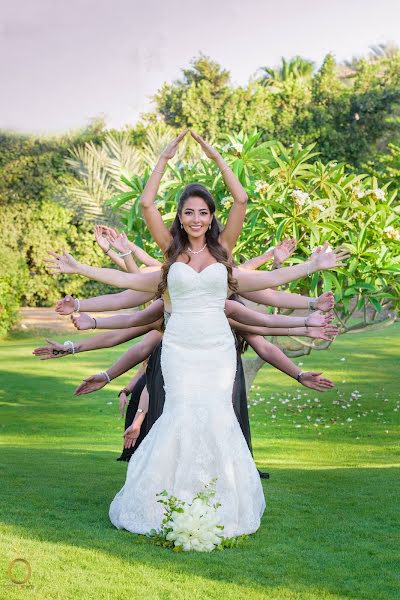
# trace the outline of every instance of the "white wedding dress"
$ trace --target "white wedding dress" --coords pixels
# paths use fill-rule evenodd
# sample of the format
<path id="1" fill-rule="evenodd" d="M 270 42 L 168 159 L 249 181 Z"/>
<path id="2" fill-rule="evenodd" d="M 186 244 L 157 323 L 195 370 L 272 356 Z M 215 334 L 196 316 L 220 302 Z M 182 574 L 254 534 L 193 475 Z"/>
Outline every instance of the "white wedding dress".
<path id="1" fill-rule="evenodd" d="M 117 527 L 138 533 L 144 533 L 160 527 L 164 510 L 163 505 L 157 502 L 156 494 L 164 490 L 185 501 L 191 501 L 194 495 L 213 479 L 217 477 L 216 500 L 222 504 L 218 510 L 226 537 L 252 533 L 258 529 L 265 506 L 265 502 L 259 475 L 235 415 L 232 404 L 232 392 L 237 360 L 234 338 L 223 309 L 227 293 L 227 268 L 220 263 L 214 263 L 199 273 L 185 263 L 177 262 L 171 266 L 168 276 L 168 287 L 172 305 L 172 313 L 164 333 L 161 360 L 166 392 L 164 411 L 129 462 L 125 484 L 111 503 L 109 514 L 111 522 Z"/>

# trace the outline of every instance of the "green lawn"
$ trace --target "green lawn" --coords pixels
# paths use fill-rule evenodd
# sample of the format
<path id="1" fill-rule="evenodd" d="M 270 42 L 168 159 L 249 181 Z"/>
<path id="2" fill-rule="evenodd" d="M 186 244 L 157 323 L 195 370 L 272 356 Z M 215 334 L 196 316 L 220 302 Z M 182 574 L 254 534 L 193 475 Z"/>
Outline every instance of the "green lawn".
<path id="1" fill-rule="evenodd" d="M 96 394 L 74 398 L 71 391 L 86 376 L 105 368 L 119 356 L 123 347 L 42 363 L 29 354 L 42 338 L 19 334 L 0 347 L 1 458 L 1 521 L 0 598 L 75 599 L 242 599 L 392 599 L 399 598 L 396 560 L 398 553 L 399 450 L 398 445 L 400 394 L 399 377 L 400 325 L 376 332 L 338 339 L 331 350 L 297 360 L 304 369 L 322 370 L 337 383 L 337 390 L 317 395 L 267 366 L 261 371 L 252 390 L 250 410 L 255 458 L 259 467 L 269 470 L 272 478 L 264 483 L 267 506 L 260 531 L 239 548 L 209 555 L 187 553 L 176 554 L 133 539 L 132 534 L 114 529 L 108 519 L 108 505 L 125 480 L 126 463 L 116 462 L 121 446 L 122 426 L 114 393 L 129 379 L 127 375 Z M 28 559 L 33 573 L 25 588 L 11 583 L 7 576 L 8 564 L 15 558 Z M 23 571 L 16 565 L 13 574 L 20 578 Z"/>

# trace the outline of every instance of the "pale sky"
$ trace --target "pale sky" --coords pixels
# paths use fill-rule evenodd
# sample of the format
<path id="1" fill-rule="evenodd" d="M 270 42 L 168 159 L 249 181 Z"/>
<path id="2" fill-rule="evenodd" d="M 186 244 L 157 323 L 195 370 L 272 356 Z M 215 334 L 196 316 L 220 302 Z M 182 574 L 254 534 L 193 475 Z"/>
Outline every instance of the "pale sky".
<path id="1" fill-rule="evenodd" d="M 181 76 L 181 69 L 188 66 L 192 58 L 202 52 L 218 62 L 230 71 L 234 84 L 245 84 L 261 65 L 275 66 L 283 55 L 288 58 L 298 54 L 320 63 L 326 53 L 333 52 L 339 61 L 367 53 L 371 45 L 388 42 L 400 43 L 400 0 L 289 0 L 278 2 L 274 0 L 7 0 L 0 0 L 0 78 L 2 85 L 0 96 L 0 128 L 39 133 L 55 133 L 85 125 L 91 117 L 105 115 L 108 124 L 116 127 L 136 121 L 142 112 L 151 108 L 149 97 L 159 89 L 164 81 L 170 82 Z"/>

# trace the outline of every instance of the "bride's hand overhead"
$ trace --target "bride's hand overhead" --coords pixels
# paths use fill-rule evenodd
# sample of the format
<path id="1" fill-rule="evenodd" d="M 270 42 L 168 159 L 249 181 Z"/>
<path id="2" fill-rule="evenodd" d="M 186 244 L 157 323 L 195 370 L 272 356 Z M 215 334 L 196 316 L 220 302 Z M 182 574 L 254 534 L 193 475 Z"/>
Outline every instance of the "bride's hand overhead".
<path id="1" fill-rule="evenodd" d="M 171 141 L 164 149 L 161 154 L 161 157 L 163 157 L 168 160 L 173 158 L 175 155 L 178 148 L 179 144 L 183 138 L 184 138 L 188 131 L 188 129 L 186 129 L 182 132 Z"/>
<path id="2" fill-rule="evenodd" d="M 46 258 L 44 262 L 48 263 L 48 268 L 51 272 L 55 274 L 62 273 L 75 274 L 79 272 L 79 268 L 80 264 L 65 250 L 63 250 L 63 254 L 61 255 L 52 251 L 47 252 L 54 258 Z"/>
<path id="3" fill-rule="evenodd" d="M 205 141 L 200 135 L 195 132 L 191 130 L 190 133 L 193 138 L 201 147 L 204 152 L 208 158 L 214 160 L 220 156 L 219 152 L 212 146 Z"/>

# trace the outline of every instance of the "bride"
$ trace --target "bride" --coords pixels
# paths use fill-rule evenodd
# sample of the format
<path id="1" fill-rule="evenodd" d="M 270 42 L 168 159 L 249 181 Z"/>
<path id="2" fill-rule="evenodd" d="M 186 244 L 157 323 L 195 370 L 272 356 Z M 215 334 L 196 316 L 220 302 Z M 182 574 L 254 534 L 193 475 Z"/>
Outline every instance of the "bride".
<path id="1" fill-rule="evenodd" d="M 252 291 L 280 285 L 320 270 L 341 266 L 348 253 L 339 249 L 327 253 L 325 248 L 309 262 L 269 272 L 246 271 L 232 267 L 230 253 L 242 226 L 247 198 L 234 174 L 222 160 L 215 159 L 234 198 L 240 197 L 232 208 L 225 228 L 221 233 L 215 217 L 215 203 L 209 191 L 200 184 L 190 184 L 184 189 L 178 203 L 177 214 L 169 232 L 150 199 L 155 198 L 163 167 L 174 154 L 185 132 L 167 146 L 149 180 L 142 197 L 146 218 L 153 232 L 158 219 L 158 241 L 165 251 L 166 261 L 161 270 L 145 273 L 133 274 L 79 264 L 67 251 L 61 255 L 53 252 L 50 268 L 56 272 L 78 274 L 109 284 L 138 291 L 163 293 L 167 287 L 172 305 L 172 314 L 167 323 L 163 342 L 161 362 L 166 394 L 164 411 L 129 463 L 125 484 L 110 505 L 110 519 L 116 527 L 139 533 L 160 528 L 164 508 L 157 502 L 156 494 L 165 490 L 189 503 L 195 494 L 213 479 L 217 478 L 216 499 L 221 505 L 219 511 L 226 538 L 251 533 L 258 529 L 265 506 L 265 501 L 258 473 L 232 408 L 232 390 L 236 367 L 236 351 L 234 339 L 224 311 L 225 301 L 229 293 Z M 198 136 L 192 134 L 207 152 L 210 147 Z"/>

